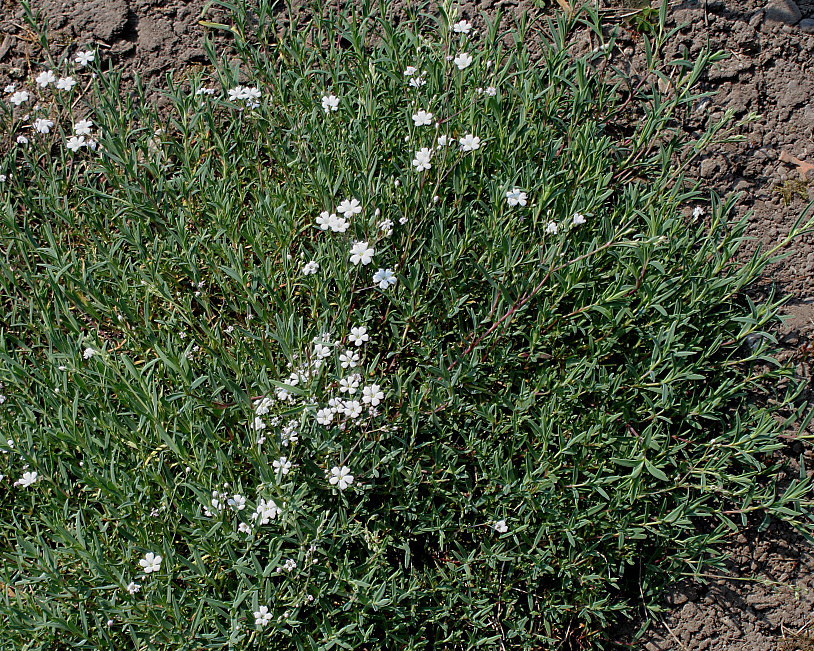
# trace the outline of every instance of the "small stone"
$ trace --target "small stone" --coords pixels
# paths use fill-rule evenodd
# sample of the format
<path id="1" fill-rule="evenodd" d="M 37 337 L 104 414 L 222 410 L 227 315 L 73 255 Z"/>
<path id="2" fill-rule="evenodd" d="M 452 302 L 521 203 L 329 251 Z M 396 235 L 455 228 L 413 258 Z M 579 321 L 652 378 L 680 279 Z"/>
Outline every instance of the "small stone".
<path id="1" fill-rule="evenodd" d="M 802 13 L 794 0 L 770 0 L 766 7 L 765 16 L 765 20 L 771 23 L 790 25 L 794 25 L 798 23 L 802 17 Z"/>
<path id="2" fill-rule="evenodd" d="M 802 32 L 810 34 L 814 34 L 814 18 L 807 18 L 800 21 L 798 26 Z"/>
<path id="3" fill-rule="evenodd" d="M 713 159 L 706 159 L 701 162 L 700 170 L 700 174 L 702 178 L 709 178 L 714 175 L 718 168 L 717 162 Z"/>

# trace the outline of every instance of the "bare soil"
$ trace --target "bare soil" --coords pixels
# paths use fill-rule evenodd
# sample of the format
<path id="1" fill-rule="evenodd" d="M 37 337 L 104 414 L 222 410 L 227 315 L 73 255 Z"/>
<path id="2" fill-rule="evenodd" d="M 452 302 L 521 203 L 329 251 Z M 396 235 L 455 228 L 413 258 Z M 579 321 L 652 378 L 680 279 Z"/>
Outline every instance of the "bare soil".
<path id="1" fill-rule="evenodd" d="M 688 130 L 731 107 L 739 119 L 754 112 L 761 116 L 740 130 L 747 138 L 741 143 L 718 146 L 697 163 L 696 173 L 718 194 L 741 193 L 737 205 L 738 215 L 751 214 L 747 253 L 781 240 L 814 195 L 814 170 L 805 177 L 806 163 L 814 163 L 814 22 L 814 0 L 676 0 L 669 2 L 669 21 L 682 27 L 670 46 L 672 55 L 694 58 L 706 45 L 732 54 L 708 72 L 704 84 L 718 94 L 697 107 L 697 124 L 687 123 Z M 737 535 L 730 546 L 730 575 L 676 586 L 667 597 L 663 621 L 634 642 L 635 622 L 610 635 L 623 648 L 655 650 L 680 649 L 720 651 L 792 651 L 814 648 L 814 549 L 784 525 L 772 524 L 766 531 Z M 31 6 L 48 20 L 52 57 L 92 44 L 106 61 L 129 74 L 136 72 L 160 86 L 166 73 L 206 64 L 200 19 L 215 20 L 222 17 L 203 0 L 32 0 Z M 764 281 L 789 297 L 786 321 L 779 334 L 800 373 L 808 376 L 814 321 L 814 235 L 796 240 L 787 259 L 773 266 Z M 0 82 L 22 81 L 30 74 L 30 63 L 44 60 L 36 38 L 26 27 L 20 5 L 14 0 L 0 0 Z M 602 0 L 610 27 L 620 33 L 620 57 L 633 67 L 641 55 L 641 26 L 619 19 L 621 6 L 642 6 L 641 0 Z M 478 0 L 460 2 L 464 16 L 480 24 L 479 12 L 539 10 L 531 0 Z M 789 442 L 789 459 L 811 451 L 798 442 Z"/>

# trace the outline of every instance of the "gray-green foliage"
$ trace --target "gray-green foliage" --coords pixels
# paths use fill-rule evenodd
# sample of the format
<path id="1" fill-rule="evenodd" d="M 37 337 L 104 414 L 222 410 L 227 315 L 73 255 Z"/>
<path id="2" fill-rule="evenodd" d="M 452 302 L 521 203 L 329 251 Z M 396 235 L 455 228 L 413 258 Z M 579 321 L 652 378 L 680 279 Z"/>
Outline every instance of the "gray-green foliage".
<path id="1" fill-rule="evenodd" d="M 475 37 L 453 33 L 449 14 L 420 13 L 396 24 L 366 6 L 347 19 L 328 15 L 286 22 L 264 2 L 250 13 L 237 5 L 230 28 L 244 65 L 232 68 L 211 49 L 220 86 L 214 96 L 198 94 L 199 77 L 170 89 L 169 108 L 159 112 L 137 92 L 122 92 L 116 74 L 101 73 L 83 96 L 42 90 L 39 110 L 58 117 L 56 130 L 9 149 L 2 162 L 0 246 L 0 366 L 4 488 L 0 496 L 0 608 L 4 643 L 15 649 L 331 649 L 550 648 L 566 640 L 600 646 L 603 628 L 641 601 L 655 608 L 662 584 L 717 563 L 716 545 L 756 510 L 810 530 L 808 479 L 777 484 L 774 457 L 797 388 L 771 357 L 778 301 L 753 302 L 745 292 L 771 258 L 767 253 L 740 264 L 735 258 L 745 224 L 728 220 L 733 208 L 684 182 L 679 162 L 712 138 L 689 142 L 673 125 L 698 99 L 697 80 L 713 54 L 694 61 L 662 59 L 663 26 L 644 38 L 649 72 L 639 84 L 615 69 L 614 45 L 578 55 L 569 44 L 577 27 L 602 43 L 598 18 L 491 24 Z M 361 353 L 361 384 L 379 383 L 386 395 L 378 414 L 320 426 L 314 414 L 338 393 L 339 354 L 347 348 Z M 364 205 L 345 233 L 319 230 L 314 219 L 351 196 Z M 64 144 L 80 112 L 96 122 L 100 151 L 69 152 Z M 261 527 L 249 517 L 261 497 L 279 505 L 282 514 Z M 8 142 L 32 119 L 3 102 Z M 263 91 L 256 108 L 226 97 L 239 82 Z M 348 262 L 353 241 L 367 241 L 376 253 L 369 267 Z M 356 479 L 344 492 L 328 483 L 325 473 L 346 464 Z M 138 561 L 149 551 L 164 557 L 160 571 L 140 579 Z M 215 508 L 212 492 L 244 495 L 247 508 Z M 435 147 L 431 169 L 417 174 L 410 162 L 420 147 Z M 395 269 L 398 284 L 383 291 L 370 280 L 378 267 Z M 318 370 L 310 357 L 326 332 L 335 346 Z M 262 432 L 252 429 L 259 398 L 272 396 Z M 357 349 L 346 337 L 355 325 L 366 325 L 371 340 Z M 479 150 L 462 153 L 457 140 L 469 132 L 483 139 Z M 528 206 L 508 206 L 504 194 L 516 187 L 528 193 Z M 417 109 L 431 110 L 441 126 L 413 126 Z M 461 71 L 444 57 L 471 52 L 473 64 Z M 321 97 L 331 91 L 341 100 L 337 112 L 323 112 Z M 424 86 L 410 87 L 405 67 L 426 71 Z M 269 606 L 272 622 L 256 628 L 253 611 Z M 11 485 L 27 469 L 40 477 L 28 488 Z M 300 439 L 284 447 L 279 432 L 290 423 Z M 271 467 L 280 455 L 294 462 L 288 475 Z M 304 366 L 312 369 L 293 387 L 288 375 Z M 699 204 L 707 207 L 703 220 L 685 216 Z M 321 266 L 313 276 L 301 272 L 311 259 Z M 439 134 L 449 134 L 453 146 L 435 146 Z M 279 388 L 295 398 L 278 402 Z"/>

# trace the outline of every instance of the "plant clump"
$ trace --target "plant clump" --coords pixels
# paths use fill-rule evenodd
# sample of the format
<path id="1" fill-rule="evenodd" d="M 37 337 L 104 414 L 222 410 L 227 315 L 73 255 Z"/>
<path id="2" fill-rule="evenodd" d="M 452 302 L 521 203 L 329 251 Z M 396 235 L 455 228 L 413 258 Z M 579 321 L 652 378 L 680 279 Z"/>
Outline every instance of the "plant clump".
<path id="1" fill-rule="evenodd" d="M 277 14 L 263 1 L 256 7 L 235 6 L 230 30 L 242 64 L 232 65 L 209 44 L 213 77 L 193 76 L 165 92 L 170 107 L 160 111 L 103 67 L 92 50 L 32 73 L 33 84 L 7 90 L 2 106 L 5 152 L 0 160 L 0 362 L 3 489 L 0 493 L 0 630 L 17 648 L 258 649 L 522 649 L 602 646 L 604 628 L 642 604 L 656 610 L 661 586 L 720 562 L 717 546 L 757 511 L 810 531 L 807 476 L 779 482 L 781 435 L 792 420 L 797 387 L 772 357 L 778 300 L 752 301 L 746 292 L 775 252 L 736 261 L 745 222 L 729 220 L 735 200 L 721 201 L 684 180 L 682 159 L 712 142 L 721 124 L 690 143 L 674 124 L 699 99 L 696 83 L 715 53 L 691 60 L 663 60 L 664 26 L 644 36 L 650 73 L 634 84 L 618 70 L 596 14 L 473 24 L 446 6 L 395 20 L 369 3 L 348 13 Z M 576 29 L 588 31 L 600 46 L 576 55 L 569 40 Z"/>

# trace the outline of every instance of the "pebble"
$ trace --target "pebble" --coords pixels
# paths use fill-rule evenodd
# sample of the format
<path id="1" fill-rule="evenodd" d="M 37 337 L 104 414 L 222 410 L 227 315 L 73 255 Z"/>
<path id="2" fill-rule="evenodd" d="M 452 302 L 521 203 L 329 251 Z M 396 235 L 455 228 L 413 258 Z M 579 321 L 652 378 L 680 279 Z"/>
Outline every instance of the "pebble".
<path id="1" fill-rule="evenodd" d="M 814 34 L 814 18 L 807 18 L 800 21 L 798 26 L 802 32 L 810 34 Z"/>
<path id="2" fill-rule="evenodd" d="M 770 0 L 765 11 L 765 20 L 768 22 L 778 24 L 793 25 L 797 24 L 802 18 L 802 13 L 794 0 Z"/>

